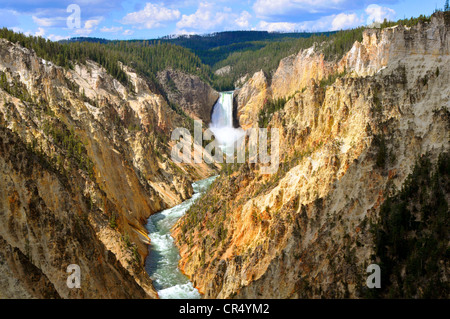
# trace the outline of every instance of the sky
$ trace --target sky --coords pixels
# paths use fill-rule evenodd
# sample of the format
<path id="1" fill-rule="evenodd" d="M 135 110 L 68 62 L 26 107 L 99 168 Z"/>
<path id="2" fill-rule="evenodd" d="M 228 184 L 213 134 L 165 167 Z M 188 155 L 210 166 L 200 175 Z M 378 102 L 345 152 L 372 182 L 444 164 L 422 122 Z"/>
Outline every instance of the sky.
<path id="1" fill-rule="evenodd" d="M 41 36 L 54 41 L 80 36 L 96 37 L 110 39 L 153 39 L 169 35 L 192 34 L 207 34 L 215 32 L 235 30 L 262 30 L 274 32 L 313 31 L 329 31 L 346 29 L 383 21 L 384 19 L 393 20 L 425 14 L 432 14 L 435 9 L 444 7 L 444 0 L 367 0 L 223 0 L 214 1 L 204 0 L 130 1 L 112 0 L 0 0 L 0 26 L 29 35 Z"/>

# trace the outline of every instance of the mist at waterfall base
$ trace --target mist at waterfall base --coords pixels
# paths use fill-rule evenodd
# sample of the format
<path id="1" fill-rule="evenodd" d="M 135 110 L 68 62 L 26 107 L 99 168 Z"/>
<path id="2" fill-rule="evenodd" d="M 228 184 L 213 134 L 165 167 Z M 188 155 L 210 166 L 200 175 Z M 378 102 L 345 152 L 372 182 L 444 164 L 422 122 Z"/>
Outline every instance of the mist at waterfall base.
<path id="1" fill-rule="evenodd" d="M 171 235 L 171 229 L 175 224 L 204 192 L 208 189 L 217 176 L 192 183 L 194 192 L 193 196 L 189 199 L 176 206 L 153 215 L 148 220 L 146 225 L 151 241 L 151 245 L 149 245 L 149 252 L 145 264 L 145 268 L 153 282 L 153 285 L 157 291 L 160 299 L 199 299 L 201 295 L 189 280 L 178 268 L 178 263 L 180 256 L 177 248 Z"/>
<path id="2" fill-rule="evenodd" d="M 235 142 L 240 138 L 246 134 L 241 128 L 233 128 L 233 92 L 221 92 L 220 96 L 213 109 L 213 112 L 211 118 L 210 130 L 212 131 L 219 145 L 224 152 L 228 154 L 234 152 Z"/>

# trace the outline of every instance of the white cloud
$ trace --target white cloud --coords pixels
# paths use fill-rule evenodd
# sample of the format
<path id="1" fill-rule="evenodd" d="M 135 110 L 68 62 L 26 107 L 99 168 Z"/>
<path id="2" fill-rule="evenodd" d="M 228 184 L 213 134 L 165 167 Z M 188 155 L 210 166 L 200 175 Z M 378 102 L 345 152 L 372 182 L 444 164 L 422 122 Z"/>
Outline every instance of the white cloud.
<path id="1" fill-rule="evenodd" d="M 305 32 L 316 32 L 334 30 L 346 29 L 356 27 L 363 24 L 364 21 L 362 17 L 358 17 L 355 13 L 348 14 L 342 13 L 341 14 L 325 16 L 316 20 L 299 22 L 298 23 L 286 22 L 274 22 L 260 21 L 256 29 L 259 30 L 263 30 L 271 32 L 292 32 L 296 31 Z"/>
<path id="2" fill-rule="evenodd" d="M 113 26 L 109 28 L 105 27 L 101 28 L 100 31 L 102 32 L 115 33 L 119 32 L 123 30 L 123 27 L 115 27 Z"/>
<path id="3" fill-rule="evenodd" d="M 192 29 L 205 30 L 212 29 L 223 22 L 224 17 L 226 13 L 215 12 L 215 6 L 213 3 L 201 2 L 197 10 L 194 14 L 188 15 L 183 15 L 180 21 L 176 23 L 177 28 L 181 29 L 186 28 Z"/>
<path id="4" fill-rule="evenodd" d="M 87 36 L 91 34 L 96 29 L 99 24 L 103 19 L 103 17 L 98 17 L 100 18 L 96 18 L 85 21 L 84 28 L 74 29 L 76 34 L 82 36 Z"/>
<path id="5" fill-rule="evenodd" d="M 272 32 L 292 32 L 298 30 L 299 30 L 300 24 L 295 23 L 283 22 L 272 22 L 260 21 L 260 22 L 257 27 L 258 30 L 262 30 Z"/>
<path id="6" fill-rule="evenodd" d="M 368 16 L 367 20 L 367 24 L 370 24 L 376 22 L 383 22 L 384 20 L 385 19 L 390 20 L 394 20 L 396 16 L 396 12 L 392 9 L 386 7 L 382 7 L 378 5 L 374 4 L 372 4 L 367 7 L 365 11 Z"/>
<path id="7" fill-rule="evenodd" d="M 250 21 L 251 15 L 247 11 L 243 11 L 239 14 L 233 13 L 231 9 L 227 7 L 221 8 L 214 3 L 205 2 L 201 2 L 198 7 L 197 11 L 195 13 L 188 15 L 182 15 L 181 20 L 177 22 L 177 34 L 189 34 L 196 32 L 216 31 L 220 29 L 225 30 L 246 29 L 250 28 Z"/>
<path id="8" fill-rule="evenodd" d="M 53 23 L 52 19 L 46 18 L 39 18 L 35 16 L 32 16 L 33 21 L 39 26 L 48 27 L 49 27 L 53 25 Z"/>
<path id="9" fill-rule="evenodd" d="M 87 20 L 85 23 L 85 24 L 84 28 L 87 29 L 92 29 L 96 27 L 100 22 L 103 19 L 90 19 L 92 20 Z"/>
<path id="10" fill-rule="evenodd" d="M 40 27 L 39 26 L 38 31 L 35 32 L 35 36 L 38 36 L 43 37 L 45 35 L 45 31 L 44 28 Z"/>
<path id="11" fill-rule="evenodd" d="M 23 33 L 23 29 L 19 27 L 14 27 L 10 28 L 15 32 L 18 33 Z"/>
<path id="12" fill-rule="evenodd" d="M 176 32 L 176 36 L 180 36 L 195 35 L 198 33 L 194 31 L 188 31 L 184 29 L 180 29 L 182 30 L 177 30 Z"/>
<path id="13" fill-rule="evenodd" d="M 63 36 L 51 34 L 47 37 L 52 41 L 58 41 L 68 39 L 71 37 L 67 36 Z"/>
<path id="14" fill-rule="evenodd" d="M 250 13 L 246 11 L 243 11 L 240 15 L 235 21 L 235 24 L 239 27 L 245 29 L 249 28 L 250 24 L 250 21 L 249 21 L 252 17 Z"/>
<path id="15" fill-rule="evenodd" d="M 331 30 L 336 30 L 347 29 L 359 26 L 363 23 L 363 19 L 358 17 L 355 13 L 349 14 L 341 13 L 337 15 L 336 15 L 333 20 L 331 24 Z"/>
<path id="16" fill-rule="evenodd" d="M 14 10 L 0 8 L 0 19 L 4 24 L 5 20 L 13 20 L 16 22 L 16 17 L 20 15 L 20 13 Z"/>
<path id="17" fill-rule="evenodd" d="M 163 22 L 168 22 L 178 20 L 181 14 L 179 10 L 175 10 L 164 7 L 162 4 L 157 4 L 147 3 L 144 9 L 140 11 L 129 13 L 120 21 L 124 24 L 136 25 L 140 27 L 151 29 L 160 27 L 164 26 Z"/>

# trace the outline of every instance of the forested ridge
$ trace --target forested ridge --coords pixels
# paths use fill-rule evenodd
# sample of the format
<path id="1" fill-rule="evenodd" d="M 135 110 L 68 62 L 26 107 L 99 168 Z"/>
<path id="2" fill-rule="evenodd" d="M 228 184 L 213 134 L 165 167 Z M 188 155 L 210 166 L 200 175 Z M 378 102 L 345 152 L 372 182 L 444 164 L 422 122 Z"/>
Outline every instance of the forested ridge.
<path id="1" fill-rule="evenodd" d="M 0 31 L 0 38 L 4 38 L 14 43 L 17 43 L 26 48 L 34 50 L 39 57 L 52 62 L 57 65 L 66 68 L 73 68 L 75 63 L 84 63 L 88 59 L 98 63 L 106 69 L 108 73 L 125 85 L 129 84 L 126 73 L 120 68 L 119 61 L 127 65 L 133 67 L 136 71 L 145 76 L 156 84 L 156 73 L 167 68 L 179 69 L 188 73 L 197 75 L 207 82 L 211 82 L 211 72 L 210 68 L 202 63 L 201 60 L 190 51 L 182 47 L 167 43 L 160 43 L 155 45 L 151 45 L 147 42 L 140 45 L 125 41 L 118 41 L 103 43 L 94 41 L 92 42 L 53 42 L 42 37 L 28 36 L 18 33 L 3 27 Z"/>

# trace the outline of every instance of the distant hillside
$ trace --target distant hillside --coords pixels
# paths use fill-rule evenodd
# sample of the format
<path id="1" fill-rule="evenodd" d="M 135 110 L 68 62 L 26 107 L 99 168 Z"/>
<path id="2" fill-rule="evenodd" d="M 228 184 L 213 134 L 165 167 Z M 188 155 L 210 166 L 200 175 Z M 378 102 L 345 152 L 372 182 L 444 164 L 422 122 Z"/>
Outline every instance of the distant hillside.
<path id="1" fill-rule="evenodd" d="M 88 43 L 103 44 L 120 54 L 128 65 L 131 53 L 140 52 L 133 55 L 131 61 L 139 65 L 138 70 L 149 76 L 164 67 L 169 66 L 199 75 L 202 79 L 213 84 L 216 89 L 221 91 L 234 89 L 236 80 L 247 74 L 252 74 L 262 69 L 269 74 L 277 67 L 280 60 L 289 55 L 297 53 L 299 49 L 309 47 L 316 41 L 324 42 L 331 36 L 342 33 L 346 34 L 353 31 L 311 33 L 276 33 L 264 31 L 227 31 L 204 35 L 167 36 L 159 39 L 141 40 L 109 40 L 98 38 L 79 37 L 61 41 L 66 44 L 77 43 Z M 152 51 L 160 51 L 155 48 L 166 48 L 169 47 L 190 58 L 186 59 L 179 56 L 170 63 L 155 63 L 154 59 L 147 55 Z M 211 72 L 228 65 L 232 67 L 228 73 L 220 75 L 215 75 Z M 359 37 L 352 37 L 350 45 Z M 183 51 L 180 47 L 191 50 L 190 52 Z M 363 31 L 358 29 L 358 35 Z M 178 65 L 180 61 L 184 63 L 180 66 Z M 150 62 L 142 60 L 151 60 Z"/>
<path id="2" fill-rule="evenodd" d="M 260 49 L 272 42 L 287 41 L 302 38 L 308 38 L 315 35 L 330 35 L 336 32 L 312 33 L 278 33 L 263 31 L 229 31 L 227 32 L 222 32 L 205 35 L 189 35 L 172 38 L 170 36 L 157 41 L 165 41 L 191 49 L 197 55 L 201 58 L 204 63 L 212 67 L 221 60 L 225 59 L 234 52 L 248 51 L 252 51 Z"/>
<path id="3" fill-rule="evenodd" d="M 111 40 L 103 39 L 104 38 L 86 37 L 74 37 L 72 38 L 58 41 L 59 43 L 63 43 L 82 42 L 100 43 L 104 44 L 110 42 L 111 42 Z"/>
<path id="4" fill-rule="evenodd" d="M 103 44 L 113 42 L 131 42 L 145 45 L 150 44 L 164 43 L 165 42 L 181 46 L 192 50 L 196 55 L 200 57 L 203 63 L 208 65 L 213 66 L 218 62 L 228 57 L 231 53 L 240 51 L 257 50 L 262 48 L 271 42 L 287 41 L 295 39 L 324 35 L 328 36 L 337 32 L 307 33 L 305 32 L 301 33 L 295 32 L 287 33 L 260 31 L 228 31 L 202 35 L 184 35 L 178 36 L 170 35 L 158 39 L 138 40 L 116 41 L 99 38 L 79 37 L 59 41 L 63 43 L 72 42 L 91 42 Z"/>

